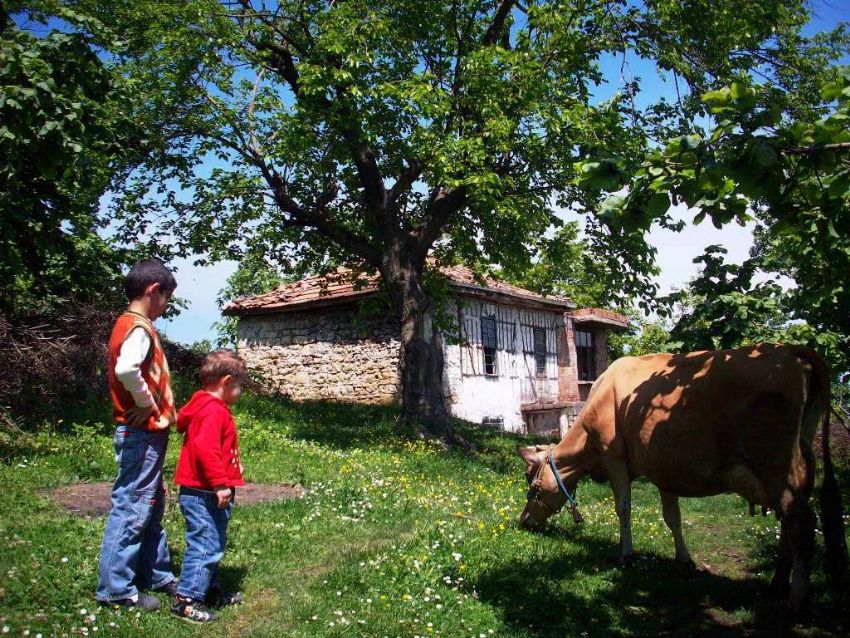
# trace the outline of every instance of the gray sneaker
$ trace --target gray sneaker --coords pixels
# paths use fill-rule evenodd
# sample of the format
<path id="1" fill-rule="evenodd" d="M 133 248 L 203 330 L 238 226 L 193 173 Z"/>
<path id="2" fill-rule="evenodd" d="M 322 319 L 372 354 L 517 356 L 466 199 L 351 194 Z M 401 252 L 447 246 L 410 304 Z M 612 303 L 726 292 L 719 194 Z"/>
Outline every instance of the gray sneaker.
<path id="1" fill-rule="evenodd" d="M 143 592 L 139 592 L 136 598 L 127 598 L 110 601 L 101 601 L 100 604 L 104 606 L 116 606 L 139 609 L 145 611 L 155 611 L 159 609 L 161 605 L 158 599 Z"/>
<path id="2" fill-rule="evenodd" d="M 165 594 L 172 597 L 177 595 L 177 580 L 172 580 L 164 585 L 153 590 L 154 592 L 159 593 Z"/>

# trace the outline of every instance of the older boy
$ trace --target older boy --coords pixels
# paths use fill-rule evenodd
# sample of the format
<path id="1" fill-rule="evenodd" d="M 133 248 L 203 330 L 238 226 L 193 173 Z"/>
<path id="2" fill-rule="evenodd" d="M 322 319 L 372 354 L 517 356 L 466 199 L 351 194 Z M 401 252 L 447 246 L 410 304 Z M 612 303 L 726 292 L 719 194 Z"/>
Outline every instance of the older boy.
<path id="1" fill-rule="evenodd" d="M 172 273 L 156 260 L 148 259 L 136 263 L 125 278 L 125 291 L 130 302 L 128 308 L 117 320 L 109 342 L 108 357 L 108 378 L 115 424 L 114 444 L 118 473 L 112 492 L 112 507 L 108 517 L 100 556 L 99 579 L 96 595 L 98 602 L 139 608 L 149 612 L 161 606 L 156 598 L 141 592 L 140 588 L 173 594 L 176 590 L 165 533 L 161 524 L 164 508 L 162 473 L 170 425 L 175 421 L 175 410 L 166 357 L 152 321 L 164 313 L 177 284 Z"/>
<path id="2" fill-rule="evenodd" d="M 223 593 L 220 586 L 219 565 L 226 547 L 226 534 L 236 487 L 244 485 L 239 455 L 237 429 L 229 408 L 238 400 L 247 372 L 244 361 L 230 350 L 218 350 L 206 356 L 200 368 L 201 388 L 178 413 L 177 431 L 185 434 L 175 478 L 179 487 L 179 505 L 186 522 L 186 549 L 178 587 L 171 611 L 180 618 L 194 622 L 209 622 L 217 617 L 205 605 L 221 606 L 241 603 L 241 593 Z"/>

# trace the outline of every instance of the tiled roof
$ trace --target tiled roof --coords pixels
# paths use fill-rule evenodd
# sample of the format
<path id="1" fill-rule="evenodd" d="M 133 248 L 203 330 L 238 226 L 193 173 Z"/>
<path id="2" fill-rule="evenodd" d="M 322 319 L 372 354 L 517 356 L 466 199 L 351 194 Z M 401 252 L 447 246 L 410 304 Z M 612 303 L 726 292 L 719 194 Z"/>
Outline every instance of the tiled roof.
<path id="1" fill-rule="evenodd" d="M 446 275 L 455 287 L 472 291 L 481 290 L 503 294 L 509 297 L 542 303 L 561 306 L 565 309 L 575 308 L 575 304 L 567 297 L 554 295 L 546 296 L 504 282 L 491 277 L 486 277 L 482 283 L 477 280 L 474 271 L 464 266 L 457 265 L 448 267 L 442 267 L 441 271 Z"/>
<path id="2" fill-rule="evenodd" d="M 283 311 L 341 303 L 369 296 L 377 291 L 379 275 L 360 275 L 358 281 L 352 281 L 352 270 L 345 268 L 341 268 L 325 275 L 308 277 L 297 282 L 283 285 L 268 293 L 237 299 L 225 306 L 222 312 L 229 315 L 247 315 Z M 471 269 L 460 265 L 440 268 L 454 287 L 472 294 L 490 294 L 566 310 L 574 308 L 574 304 L 566 297 L 546 296 L 488 277 L 479 282 Z"/>
<path id="3" fill-rule="evenodd" d="M 629 327 L 629 319 L 622 314 L 601 308 L 583 308 L 574 310 L 569 313 L 575 323 L 601 323 L 624 328 Z"/>

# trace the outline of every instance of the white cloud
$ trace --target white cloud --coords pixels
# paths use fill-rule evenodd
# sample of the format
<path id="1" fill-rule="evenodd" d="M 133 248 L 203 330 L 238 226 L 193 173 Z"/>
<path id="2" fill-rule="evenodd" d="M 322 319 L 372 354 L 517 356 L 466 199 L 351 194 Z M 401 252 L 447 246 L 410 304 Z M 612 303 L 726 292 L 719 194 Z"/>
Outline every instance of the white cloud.
<path id="1" fill-rule="evenodd" d="M 660 287 L 660 294 L 667 294 L 674 288 L 683 288 L 698 272 L 700 265 L 693 263 L 693 259 L 703 254 L 705 248 L 710 245 L 718 244 L 727 249 L 725 262 L 740 264 L 749 257 L 749 252 L 753 244 L 753 232 L 755 225 L 752 221 L 743 226 L 733 222 L 717 229 L 708 218 L 699 225 L 692 224 L 694 213 L 683 206 L 673 208 L 670 212 L 674 219 L 683 219 L 687 224 L 681 232 L 656 227 L 652 228 L 647 238 L 649 243 L 658 250 L 656 259 L 661 271 L 656 280 Z"/>

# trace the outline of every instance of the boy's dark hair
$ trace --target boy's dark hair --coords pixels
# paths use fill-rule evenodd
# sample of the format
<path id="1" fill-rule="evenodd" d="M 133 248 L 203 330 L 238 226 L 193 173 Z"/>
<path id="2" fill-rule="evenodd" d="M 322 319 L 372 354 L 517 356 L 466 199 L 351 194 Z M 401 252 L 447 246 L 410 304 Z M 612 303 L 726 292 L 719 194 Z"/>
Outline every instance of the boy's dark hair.
<path id="1" fill-rule="evenodd" d="M 233 351 L 228 349 L 219 349 L 206 355 L 201 365 L 199 374 L 201 387 L 207 387 L 216 383 L 224 376 L 230 375 L 239 381 L 245 381 L 248 377 L 246 362 Z"/>
<path id="2" fill-rule="evenodd" d="M 142 296 L 146 288 L 152 284 L 159 283 L 162 292 L 173 292 L 177 286 L 174 276 L 162 263 L 154 259 L 146 259 L 138 262 L 131 268 L 124 281 L 124 288 L 127 298 L 131 301 Z"/>

